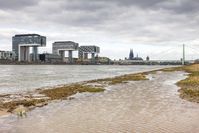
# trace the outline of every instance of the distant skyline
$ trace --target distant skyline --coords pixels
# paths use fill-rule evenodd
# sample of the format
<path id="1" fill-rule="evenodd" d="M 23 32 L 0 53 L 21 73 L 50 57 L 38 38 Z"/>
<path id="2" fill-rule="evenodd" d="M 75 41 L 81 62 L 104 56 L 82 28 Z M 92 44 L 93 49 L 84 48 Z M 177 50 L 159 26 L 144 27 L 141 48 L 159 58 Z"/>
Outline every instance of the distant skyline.
<path id="1" fill-rule="evenodd" d="M 199 58 L 199 0 L 132 0 L 55 0 L 8 0 L 10 1 L 0 0 L 0 50 L 12 50 L 12 38 L 15 34 L 36 33 L 43 35 L 47 37 L 47 48 L 40 48 L 40 52 L 52 52 L 52 43 L 56 41 L 74 41 L 82 45 L 96 45 L 101 47 L 101 51 L 100 55 L 109 57 L 112 59 L 123 59 L 129 55 L 130 49 L 133 49 L 135 55 L 138 55 L 145 59 L 147 55 L 152 59 L 178 59 L 182 58 L 182 44 L 186 44 L 187 59 L 194 59 Z"/>

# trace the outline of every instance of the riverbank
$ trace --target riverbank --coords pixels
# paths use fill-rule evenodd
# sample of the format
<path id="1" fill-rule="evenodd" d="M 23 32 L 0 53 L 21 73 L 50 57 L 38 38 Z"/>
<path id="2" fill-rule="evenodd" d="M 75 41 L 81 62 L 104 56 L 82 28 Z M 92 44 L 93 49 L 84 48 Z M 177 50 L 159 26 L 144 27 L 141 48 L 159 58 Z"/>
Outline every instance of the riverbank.
<path id="1" fill-rule="evenodd" d="M 93 80 L 66 85 L 54 87 L 49 89 L 39 89 L 35 91 L 26 93 L 24 94 L 12 94 L 4 95 L 0 96 L 0 108 L 1 112 L 0 115 L 3 114 L 7 114 L 7 112 L 14 113 L 19 113 L 19 109 L 17 108 L 23 106 L 25 111 L 34 109 L 36 107 L 42 107 L 55 100 L 70 100 L 74 98 L 71 96 L 77 93 L 87 92 L 94 93 L 101 92 L 105 90 L 108 86 L 110 86 L 123 83 L 128 83 L 129 81 L 133 81 L 148 80 L 147 75 L 155 73 L 159 71 L 169 72 L 180 71 L 184 71 L 189 73 L 188 78 L 177 83 L 177 85 L 181 87 L 180 91 L 180 97 L 189 100 L 189 101 L 198 102 L 199 97 L 198 93 L 199 77 L 198 79 L 199 73 L 199 65 L 195 64 L 195 65 L 181 67 L 169 68 L 146 72 L 134 74 L 128 74 L 111 78 L 109 78 Z M 20 109 L 20 111 L 24 111 L 22 110 Z"/>
<path id="2" fill-rule="evenodd" d="M 149 61 L 142 61 L 144 60 L 136 61 L 125 60 L 121 61 L 112 61 L 102 62 L 98 61 L 94 62 L 90 61 L 80 61 L 71 63 L 67 62 L 40 62 L 42 61 L 34 62 L 24 62 L 22 61 L 18 62 L 20 61 L 4 60 L 0 60 L 0 65 L 180 65 L 183 63 L 180 61 L 160 61 L 162 60 L 158 61 L 153 60 Z M 185 64 L 190 64 L 190 60 L 189 62 L 185 62 Z"/>

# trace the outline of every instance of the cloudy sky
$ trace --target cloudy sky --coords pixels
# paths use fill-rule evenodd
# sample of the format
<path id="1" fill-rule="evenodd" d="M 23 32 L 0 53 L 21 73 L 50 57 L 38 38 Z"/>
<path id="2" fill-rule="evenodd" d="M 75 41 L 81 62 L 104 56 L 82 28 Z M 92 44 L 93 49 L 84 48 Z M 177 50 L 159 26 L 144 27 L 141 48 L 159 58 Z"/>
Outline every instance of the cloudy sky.
<path id="1" fill-rule="evenodd" d="M 46 51 L 51 52 L 52 41 L 70 40 L 77 42 L 81 45 L 97 45 L 101 47 L 101 56 L 107 56 L 113 59 L 123 58 L 128 56 L 130 47 L 134 49 L 135 54 L 137 53 L 144 58 L 148 55 L 153 59 L 180 59 L 182 55 L 182 44 L 185 43 L 187 49 L 186 51 L 188 59 L 194 59 L 199 58 L 199 0 L 0 0 L 0 50 L 11 50 L 12 40 L 12 36 L 16 34 L 29 33 L 36 33 L 47 36 L 47 48 L 40 48 L 40 52 Z"/>

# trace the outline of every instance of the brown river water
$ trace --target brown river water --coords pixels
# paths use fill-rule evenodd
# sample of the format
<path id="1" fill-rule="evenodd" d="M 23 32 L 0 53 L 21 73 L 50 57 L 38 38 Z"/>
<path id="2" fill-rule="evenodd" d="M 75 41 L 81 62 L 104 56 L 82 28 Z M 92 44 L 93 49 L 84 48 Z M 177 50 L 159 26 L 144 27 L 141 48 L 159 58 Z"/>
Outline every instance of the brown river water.
<path id="1" fill-rule="evenodd" d="M 28 113 L 27 118 L 18 118 L 14 116 L 5 117 L 0 119 L 0 133 L 199 133 L 199 104 L 186 101 L 179 98 L 178 87 L 174 84 L 178 81 L 185 78 L 185 74 L 181 72 L 169 73 L 162 73 L 160 72 L 154 75 L 149 75 L 150 80 L 146 81 L 135 81 L 124 84 L 108 87 L 105 92 L 93 94 L 87 94 L 89 93 L 75 95 L 75 99 L 66 101 L 59 101 L 51 103 L 47 106 L 40 108 L 38 108 Z"/>

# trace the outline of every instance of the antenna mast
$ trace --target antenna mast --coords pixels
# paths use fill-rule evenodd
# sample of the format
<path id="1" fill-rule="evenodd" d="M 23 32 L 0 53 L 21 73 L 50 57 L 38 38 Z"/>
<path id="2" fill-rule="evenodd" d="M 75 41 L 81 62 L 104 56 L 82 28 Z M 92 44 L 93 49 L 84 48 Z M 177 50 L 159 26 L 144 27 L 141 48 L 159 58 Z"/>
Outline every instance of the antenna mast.
<path id="1" fill-rule="evenodd" d="M 183 44 L 183 56 L 182 61 L 182 65 L 185 65 L 185 44 Z"/>

